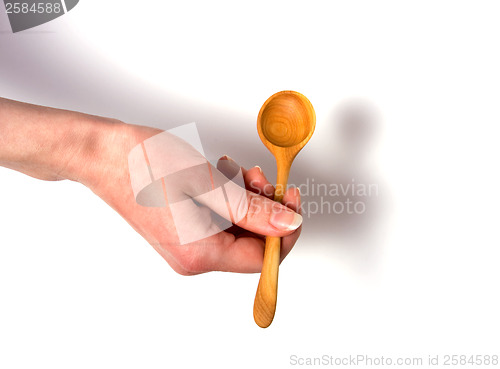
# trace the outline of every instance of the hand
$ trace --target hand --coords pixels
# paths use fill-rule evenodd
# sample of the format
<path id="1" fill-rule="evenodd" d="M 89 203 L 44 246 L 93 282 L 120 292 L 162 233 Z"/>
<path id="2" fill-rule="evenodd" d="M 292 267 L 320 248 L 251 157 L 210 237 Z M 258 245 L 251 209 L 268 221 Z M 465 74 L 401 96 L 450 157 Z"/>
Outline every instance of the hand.
<path id="1" fill-rule="evenodd" d="M 239 203 L 233 203 L 231 207 L 242 210 L 236 225 L 205 238 L 184 244 L 179 241 L 179 227 L 176 227 L 170 204 L 165 207 L 146 207 L 138 204 L 132 190 L 128 158 L 130 151 L 147 139 L 160 133 L 162 131 L 146 127 L 120 124 L 115 127 L 116 132 L 108 136 L 111 140 L 104 155 L 100 155 L 99 163 L 86 177 L 91 179 L 85 182 L 92 190 L 112 207 L 138 232 L 150 243 L 175 271 L 183 275 L 191 275 L 210 271 L 257 272 L 261 271 L 264 249 L 265 235 L 282 236 L 281 260 L 290 252 L 300 233 L 300 227 L 296 223 L 291 230 L 290 226 L 300 218 L 294 212 L 271 200 L 274 195 L 274 188 L 268 181 L 258 166 L 247 170 L 241 167 L 247 191 L 234 189 L 229 198 Z M 204 192 L 199 189 L 209 187 L 210 179 L 191 171 L 185 176 L 179 178 L 167 187 L 168 198 L 174 197 L 173 193 L 178 193 L 184 197 Z M 203 211 L 209 208 L 217 212 L 220 201 L 211 198 L 202 200 L 205 207 L 197 208 L 194 216 L 190 216 L 186 230 L 205 229 L 215 225 L 209 212 Z M 167 160 L 183 161 L 186 167 L 194 167 L 201 154 L 193 151 L 192 147 L 185 147 L 185 143 L 174 140 L 168 144 Z M 237 171 L 240 167 L 230 158 L 226 156 L 220 159 L 216 168 L 211 168 L 214 179 L 225 173 Z M 300 210 L 300 194 L 296 188 L 289 188 L 282 201 L 293 211 Z M 247 201 L 243 207 L 241 199 L 242 195 Z"/>
<path id="2" fill-rule="evenodd" d="M 217 168 L 204 166 L 205 170 L 184 172 L 173 181 L 166 180 L 162 183 L 165 189 L 164 207 L 147 207 L 139 204 L 141 193 L 134 193 L 130 175 L 134 168 L 129 168 L 129 154 L 133 148 L 152 137 L 158 137 L 162 131 L 152 128 L 125 124 L 115 120 L 68 111 L 37 106 L 0 98 L 0 165 L 43 180 L 55 180 L 68 179 L 80 182 L 88 187 L 112 207 L 138 232 L 143 236 L 179 274 L 189 275 L 212 271 L 259 272 L 262 265 L 265 235 L 283 237 L 281 255 L 282 259 L 289 253 L 300 233 L 301 216 L 296 213 L 300 208 L 300 196 L 297 189 L 289 189 L 283 199 L 285 206 L 273 201 L 274 188 L 258 167 L 242 171 L 246 190 L 233 184 L 224 187 L 227 200 L 222 201 L 220 196 L 196 196 L 214 189 L 214 181 L 228 181 L 224 174 L 240 168 L 228 156 L 220 159 Z M 160 167 L 166 163 L 174 165 L 182 164 L 186 168 L 195 168 L 204 158 L 184 141 L 163 134 L 172 141 L 166 146 L 162 146 L 162 154 L 154 157 Z M 236 223 L 225 230 L 221 229 L 208 209 Z M 172 213 L 172 209 L 179 209 L 176 200 L 187 200 L 182 202 L 182 222 Z M 192 240 L 187 243 L 182 241 L 186 235 Z M 195 206 L 194 198 L 201 206 Z M 232 210 L 229 217 L 227 208 Z M 204 234 L 210 235 L 206 237 L 198 237 Z"/>

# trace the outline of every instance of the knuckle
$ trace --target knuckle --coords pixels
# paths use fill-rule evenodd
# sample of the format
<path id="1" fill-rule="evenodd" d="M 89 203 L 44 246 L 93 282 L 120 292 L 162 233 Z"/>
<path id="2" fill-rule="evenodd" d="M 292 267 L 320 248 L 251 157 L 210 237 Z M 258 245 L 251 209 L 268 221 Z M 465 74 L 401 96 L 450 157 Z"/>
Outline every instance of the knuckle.
<path id="1" fill-rule="evenodd" d="M 224 184 L 225 195 L 227 198 L 229 210 L 231 211 L 234 220 L 237 224 L 240 220 L 244 219 L 248 212 L 249 202 L 251 194 L 250 192 L 239 186 L 235 183 L 231 181 Z"/>
<path id="2" fill-rule="evenodd" d="M 249 196 L 249 198 L 245 205 L 246 205 L 246 220 L 249 222 L 255 222 L 261 215 L 261 208 L 260 201 L 257 200 L 259 199 L 256 194 L 252 196 Z"/>
<path id="3" fill-rule="evenodd" d="M 246 192 L 248 191 L 241 191 L 239 198 L 235 205 L 236 205 L 233 211 L 233 215 L 235 219 L 235 223 L 245 218 L 249 214 L 251 210 L 250 211 L 252 200 L 253 198 Z"/>

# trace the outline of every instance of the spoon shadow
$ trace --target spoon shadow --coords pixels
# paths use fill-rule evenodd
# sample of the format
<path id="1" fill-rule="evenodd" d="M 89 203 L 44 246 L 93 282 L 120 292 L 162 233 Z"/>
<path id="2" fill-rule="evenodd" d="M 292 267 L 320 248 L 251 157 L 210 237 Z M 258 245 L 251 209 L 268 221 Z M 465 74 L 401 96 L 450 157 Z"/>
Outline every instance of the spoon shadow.
<path id="1" fill-rule="evenodd" d="M 289 184 L 297 186 L 301 191 L 304 222 L 303 232 L 299 243 L 304 245 L 300 252 L 312 252 L 331 257 L 343 257 L 355 268 L 365 273 L 377 268 L 386 217 L 390 206 L 389 201 L 390 195 L 386 184 L 370 163 L 370 156 L 380 133 L 381 124 L 378 110 L 370 102 L 357 99 L 351 99 L 338 103 L 332 110 L 331 116 L 318 120 L 316 131 L 308 145 L 295 160 L 290 173 Z M 272 183 L 276 180 L 274 159 L 270 153 L 263 149 L 257 138 L 251 139 L 247 136 L 244 141 L 238 140 L 238 145 L 233 149 L 238 156 L 234 158 L 244 166 L 260 165 Z M 229 136 L 221 139 L 227 142 L 231 140 Z"/>

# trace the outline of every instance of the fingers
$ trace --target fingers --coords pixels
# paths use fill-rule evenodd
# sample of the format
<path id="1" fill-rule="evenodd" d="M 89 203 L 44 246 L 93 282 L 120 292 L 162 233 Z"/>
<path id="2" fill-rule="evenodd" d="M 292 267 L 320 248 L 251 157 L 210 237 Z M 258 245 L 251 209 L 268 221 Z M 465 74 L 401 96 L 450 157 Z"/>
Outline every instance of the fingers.
<path id="1" fill-rule="evenodd" d="M 264 251 L 264 241 L 251 235 L 247 235 L 238 237 L 226 232 L 221 232 L 212 236 L 191 244 L 172 246 L 168 249 L 176 262 L 175 269 L 173 263 L 168 262 L 179 274 L 186 275 L 194 275 L 212 271 L 220 271 L 244 273 L 253 273 L 261 271 Z"/>
<path id="2" fill-rule="evenodd" d="M 217 165 L 217 169 L 223 173 L 228 178 L 234 178 L 240 169 L 241 169 L 244 178 L 245 188 L 250 191 L 264 196 L 273 200 L 275 190 L 273 185 L 268 181 L 260 167 L 256 166 L 248 170 L 238 165 L 233 159 L 226 155 L 219 159 Z"/>
<path id="3" fill-rule="evenodd" d="M 222 271 L 242 273 L 256 273 L 261 272 L 264 252 L 264 245 L 265 241 L 248 233 L 246 235 L 235 238 L 226 244 L 221 243 L 216 253 L 218 256 L 215 270 Z"/>
<path id="4" fill-rule="evenodd" d="M 268 235 L 283 236 L 281 255 L 282 261 L 292 248 L 300 234 L 301 217 L 297 212 L 300 208 L 300 195 L 298 190 L 294 188 L 288 189 L 283 198 L 284 206 L 270 199 L 274 194 L 274 188 L 269 182 L 258 166 L 248 170 L 241 168 L 231 159 L 224 156 L 217 164 L 217 170 L 231 178 L 241 170 L 247 191 L 233 183 L 228 186 L 224 185 L 227 198 L 236 216 L 240 210 L 243 215 L 235 227 L 217 233 L 198 241 L 177 247 L 172 252 L 180 267 L 185 275 L 197 274 L 212 271 L 223 271 L 245 273 L 261 272 L 264 250 L 265 238 L 258 235 Z M 220 214 L 216 209 L 218 204 L 209 201 L 203 204 Z"/>
<path id="5" fill-rule="evenodd" d="M 272 199 L 274 196 L 274 186 L 268 181 L 260 167 L 257 166 L 248 170 L 241 168 L 243 172 L 246 188 L 253 192 Z M 289 188 L 282 199 L 284 205 L 297 212 L 300 214 L 301 204 L 300 191 L 296 188 Z M 285 258 L 291 250 L 296 242 L 301 232 L 301 226 L 299 228 L 287 236 L 283 237 L 282 241 L 281 256 L 281 261 Z M 233 171 L 240 166 L 228 156 L 225 156 L 221 158 L 220 162 L 224 162 L 223 165 L 232 165 Z M 239 237 L 242 233 L 247 235 L 250 233 L 238 227 L 227 230 Z M 260 237 L 264 240 L 266 238 Z"/>
<path id="6" fill-rule="evenodd" d="M 229 178 L 235 174 L 239 168 L 241 169 L 243 176 L 246 189 L 250 191 L 264 196 L 273 199 L 275 190 L 271 183 L 267 180 L 260 167 L 256 166 L 248 170 L 238 165 L 233 159 L 226 155 L 219 159 L 217 165 L 217 169 L 219 170 Z M 242 234 L 251 235 L 265 240 L 265 236 L 256 234 L 243 229 L 236 225 L 234 225 L 226 230 L 226 232 L 233 234 L 239 238 Z"/>
<path id="7" fill-rule="evenodd" d="M 254 233 L 242 231 L 244 233 L 239 233 L 233 242 L 217 248 L 217 265 L 213 265 L 214 270 L 230 271 L 243 273 L 260 272 L 262 268 L 262 264 L 265 239 L 262 238 L 258 239 Z M 253 182 L 252 190 L 258 193 L 263 193 L 263 189 L 269 186 L 274 188 L 265 177 L 260 168 L 256 167 L 249 170 L 243 170 L 246 185 Z M 300 193 L 297 188 L 289 188 L 285 193 L 283 199 L 283 204 L 295 211 L 300 212 L 301 204 Z M 282 239 L 281 256 L 281 261 L 288 255 L 299 237 L 302 227 L 300 227 Z M 268 190 L 267 195 L 272 195 Z"/>
<path id="8" fill-rule="evenodd" d="M 257 166 L 249 170 L 244 173 L 245 187 L 250 191 L 271 199 L 273 199 L 275 190 L 274 186 L 269 182 L 263 173 L 260 167 Z"/>
<path id="9" fill-rule="evenodd" d="M 260 195 L 247 191 L 245 200 L 237 204 L 238 198 L 234 197 L 234 204 L 238 206 L 239 211 L 237 225 L 242 228 L 258 234 L 265 235 L 282 237 L 291 233 L 301 225 L 302 221 L 302 216 L 283 205 Z M 245 202 L 244 207 L 240 206 Z"/>
<path id="10" fill-rule="evenodd" d="M 246 190 L 233 181 L 228 181 L 222 172 L 213 167 L 212 172 L 212 180 L 215 185 L 215 190 L 208 193 L 195 199 L 221 216 L 242 228 L 258 234 L 276 236 L 282 237 L 290 234 L 302 224 L 302 217 L 297 213 L 289 208 L 262 195 Z M 247 171 L 245 176 L 248 183 L 253 186 L 254 191 L 260 190 L 265 187 L 270 195 L 269 185 L 262 173 L 258 173 L 258 168 L 254 168 L 253 170 Z M 237 166 L 230 162 L 226 157 L 225 162 L 217 165 L 224 170 L 235 172 Z"/>
<path id="11" fill-rule="evenodd" d="M 244 273 L 251 273 L 260 272 L 262 268 L 265 240 L 258 237 L 250 232 L 245 232 L 237 236 L 226 232 L 222 232 L 208 239 L 203 240 L 203 245 L 198 244 L 193 246 L 193 251 L 186 250 L 189 256 L 189 265 L 184 264 L 183 267 L 189 269 L 191 274 L 195 274 L 210 271 L 220 271 Z M 286 257 L 293 247 L 300 235 L 301 227 L 282 239 L 281 255 L 280 260 L 282 261 Z M 291 209 L 300 210 L 300 194 L 298 188 L 289 188 L 282 199 Z M 197 254 L 197 258 L 192 257 Z"/>
<path id="12" fill-rule="evenodd" d="M 233 159 L 226 155 L 225 155 L 218 160 L 217 165 L 217 170 L 218 170 L 224 174 L 227 178 L 232 179 L 237 176 L 238 172 L 239 174 L 240 169 L 244 171 L 244 169 L 239 166 Z"/>

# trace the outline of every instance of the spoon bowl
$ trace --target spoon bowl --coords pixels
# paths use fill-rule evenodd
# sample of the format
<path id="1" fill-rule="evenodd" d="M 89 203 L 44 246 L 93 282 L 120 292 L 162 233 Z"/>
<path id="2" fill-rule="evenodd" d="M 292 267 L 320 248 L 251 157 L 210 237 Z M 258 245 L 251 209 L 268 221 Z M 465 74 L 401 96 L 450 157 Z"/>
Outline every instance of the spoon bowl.
<path id="1" fill-rule="evenodd" d="M 302 148 L 312 135 L 315 127 L 315 114 L 311 104 L 307 98 L 301 94 L 293 91 L 283 91 L 271 96 L 264 104 L 259 114 L 258 121 L 258 129 L 261 139 L 268 148 L 270 145 L 284 148 L 289 148 L 295 146 Z"/>
<path id="2" fill-rule="evenodd" d="M 257 127 L 259 135 L 262 141 L 275 157 L 277 164 L 277 182 L 274 200 L 281 202 L 285 191 L 292 162 L 298 153 L 310 139 L 315 129 L 316 117 L 312 105 L 304 95 L 294 91 L 281 91 L 268 98 L 260 110 L 257 121 Z M 281 238 L 267 236 L 266 241 L 262 271 L 255 299 L 253 313 L 255 322 L 262 328 L 268 327 L 274 319 L 277 299 L 277 290 L 281 245 Z"/>

